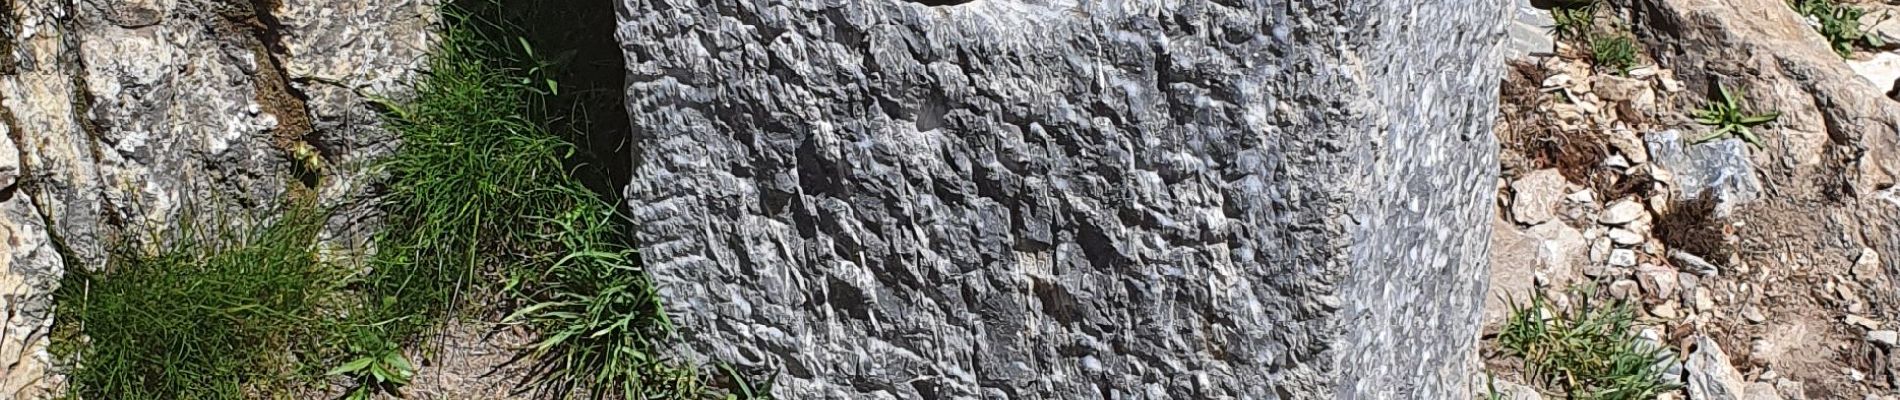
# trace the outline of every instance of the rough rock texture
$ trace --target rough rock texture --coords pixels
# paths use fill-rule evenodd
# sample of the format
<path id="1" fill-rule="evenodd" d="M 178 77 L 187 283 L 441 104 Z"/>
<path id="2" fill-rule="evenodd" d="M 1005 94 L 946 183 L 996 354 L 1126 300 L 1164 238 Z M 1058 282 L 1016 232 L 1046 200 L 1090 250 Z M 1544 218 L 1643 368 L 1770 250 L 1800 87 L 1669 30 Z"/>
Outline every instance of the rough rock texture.
<path id="1" fill-rule="evenodd" d="M 8 250 L 0 271 L 0 306 L 8 316 L 0 329 L 0 398 L 36 398 L 57 381 L 44 376 L 46 335 L 52 319 L 50 295 L 66 269 L 103 267 L 109 248 L 150 246 L 185 215 L 249 216 L 281 205 L 288 197 L 315 195 L 324 205 L 344 207 L 329 235 L 342 240 L 361 220 L 361 162 L 382 153 L 389 143 L 356 91 L 387 93 L 406 80 L 428 45 L 428 31 L 435 9 L 429 0 L 286 0 L 282 1 L 156 0 L 130 1 L 8 0 L 0 22 L 0 122 L 7 139 L 0 150 L 0 230 L 11 236 L 0 245 Z M 291 155 L 300 146 L 323 156 L 324 171 L 301 171 Z"/>
<path id="2" fill-rule="evenodd" d="M 784 371 L 776 390 L 785 398 L 1451 398 L 1467 396 L 1484 287 L 1496 148 L 1491 134 L 1506 1 L 1178 1 L 985 0 L 935 7 L 895 0 L 620 0 L 620 34 L 630 68 L 628 97 L 639 164 L 626 191 L 648 266 L 660 285 L 690 354 Z"/>
<path id="3" fill-rule="evenodd" d="M 1511 0 L 1512 18 L 1508 26 L 1508 37 L 1504 59 L 1507 60 L 1554 54 L 1556 50 L 1552 31 L 1555 21 L 1549 11 L 1535 6 L 1531 0 Z"/>
<path id="4" fill-rule="evenodd" d="M 1696 138 L 1686 138 L 1674 129 L 1646 135 L 1645 142 L 1651 157 L 1673 177 L 1675 193 L 1682 200 L 1697 200 L 1705 196 L 1713 196 L 1718 214 L 1726 217 L 1738 206 L 1759 199 L 1762 190 L 1753 165 L 1748 158 L 1749 145 L 1740 139 L 1731 138 L 1698 144 L 1689 143 Z"/>
<path id="5" fill-rule="evenodd" d="M 1753 165 L 1760 171 L 1763 203 L 1739 213 L 1746 227 L 1739 235 L 1745 240 L 1786 254 L 1791 244 L 1806 247 L 1802 252 L 1830 258 L 1819 262 L 1841 265 L 1843 270 L 1864 247 L 1885 254 L 1900 253 L 1900 194 L 1895 187 L 1900 167 L 1900 104 L 1884 97 L 1883 92 L 1857 76 L 1797 14 L 1780 0 L 1641 0 L 1635 5 L 1645 38 L 1659 64 L 1675 69 L 1690 91 L 1713 94 L 1718 83 L 1748 92 L 1748 109 L 1781 111 L 1781 117 L 1764 133 L 1764 147 L 1750 150 Z M 1887 260 L 1886 271 L 1900 269 L 1895 260 Z M 1701 132 L 1683 134 L 1694 138 Z"/>
<path id="6" fill-rule="evenodd" d="M 1689 400 L 1733 400 L 1742 399 L 1747 389 L 1742 375 L 1731 365 L 1729 357 L 1714 341 L 1706 337 L 1700 337 L 1696 342 L 1696 350 L 1688 356 L 1685 367 L 1688 373 L 1686 387 Z"/>
<path id="7" fill-rule="evenodd" d="M 1512 203 L 1511 213 L 1514 220 L 1527 225 L 1535 225 L 1556 218 L 1557 208 L 1562 204 L 1566 185 L 1565 178 L 1555 169 L 1544 169 L 1531 172 L 1511 183 L 1511 188 L 1515 194 Z"/>
<path id="8" fill-rule="evenodd" d="M 1811 398 L 1859 398 L 1868 393 L 1889 393 L 1891 389 L 1869 387 L 1867 380 L 1845 372 L 1870 359 L 1842 343 L 1859 343 L 1863 328 L 1900 318 L 1900 298 L 1890 279 L 1900 268 L 1892 255 L 1900 252 L 1900 130 L 1900 104 L 1885 96 L 1886 89 L 1858 76 L 1797 13 L 1782 0 L 1637 0 L 1631 3 L 1636 32 L 1660 66 L 1674 70 L 1689 93 L 1679 100 L 1680 109 L 1699 108 L 1718 85 L 1747 92 L 1745 109 L 1781 112 L 1779 120 L 1755 129 L 1764 145 L 1745 149 L 1760 184 L 1760 199 L 1736 208 L 1717 235 L 1735 238 L 1731 255 L 1710 254 L 1708 266 L 1695 266 L 1671 249 L 1671 262 L 1686 271 L 1707 272 L 1697 283 L 1685 276 L 1680 292 L 1684 304 L 1710 305 L 1716 320 L 1700 331 L 1722 342 L 1731 353 L 1745 355 L 1752 371 L 1773 370 L 1806 384 Z M 1722 315 L 1758 304 L 1758 323 Z M 1878 254 L 1881 267 L 1854 267 L 1862 254 Z M 1704 135 L 1708 128 L 1690 125 L 1681 135 L 1692 138 Z M 1872 270 L 1885 277 L 1850 273 Z"/>

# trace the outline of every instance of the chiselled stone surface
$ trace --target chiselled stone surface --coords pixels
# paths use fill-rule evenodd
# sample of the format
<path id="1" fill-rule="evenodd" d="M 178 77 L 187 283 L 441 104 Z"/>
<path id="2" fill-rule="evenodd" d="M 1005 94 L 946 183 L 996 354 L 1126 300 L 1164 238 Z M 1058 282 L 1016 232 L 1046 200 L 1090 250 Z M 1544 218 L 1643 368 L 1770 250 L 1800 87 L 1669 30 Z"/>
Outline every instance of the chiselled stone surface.
<path id="1" fill-rule="evenodd" d="M 358 92 L 394 95 L 427 48 L 432 0 L 270 1 L 171 0 L 139 1 L 12 0 L 0 23 L 9 53 L 0 56 L 0 123 L 9 139 L 0 162 L 0 228 L 11 264 L 0 268 L 0 308 L 8 311 L 0 344 L 0 398 L 36 398 L 46 394 L 44 335 L 52 316 L 51 294 L 66 269 L 103 267 L 109 249 L 147 247 L 186 215 L 249 216 L 280 206 L 303 178 L 324 205 L 342 210 L 327 237 L 338 238 L 363 219 L 361 166 L 390 144 Z M 312 148 L 333 167 L 320 171 L 299 171 L 288 150 L 300 146 Z"/>
<path id="2" fill-rule="evenodd" d="M 898 0 L 618 0 L 629 74 L 628 103 L 639 164 L 626 190 L 645 257 L 681 330 L 682 349 L 695 356 L 779 369 L 778 394 L 787 398 L 1454 398 L 1466 396 L 1484 286 L 1496 147 L 1491 136 L 1506 1 L 1176 1 L 981 0 L 938 8 Z"/>

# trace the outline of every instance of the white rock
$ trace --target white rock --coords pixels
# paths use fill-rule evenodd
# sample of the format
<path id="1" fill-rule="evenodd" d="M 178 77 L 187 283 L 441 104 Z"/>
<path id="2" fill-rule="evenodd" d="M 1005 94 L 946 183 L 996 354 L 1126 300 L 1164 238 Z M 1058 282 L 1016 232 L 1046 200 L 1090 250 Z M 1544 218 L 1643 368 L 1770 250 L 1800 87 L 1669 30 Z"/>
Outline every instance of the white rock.
<path id="1" fill-rule="evenodd" d="M 1869 35 L 1876 36 L 1887 44 L 1900 43 L 1900 17 L 1886 12 L 1870 12 L 1863 15 L 1859 21 L 1862 25 L 1861 30 Z"/>
<path id="2" fill-rule="evenodd" d="M 1677 266 L 1684 270 L 1701 276 L 1710 277 L 1717 275 L 1720 271 L 1715 265 L 1698 256 L 1678 250 L 1671 250 L 1669 253 L 1670 258 L 1681 263 Z"/>
<path id="3" fill-rule="evenodd" d="M 1867 341 L 1881 346 L 1888 349 L 1893 349 L 1896 345 L 1900 345 L 1900 333 L 1892 330 L 1877 330 L 1869 331 L 1866 335 Z"/>
<path id="4" fill-rule="evenodd" d="M 1671 268 L 1652 264 L 1643 264 L 1636 269 L 1636 276 L 1638 281 L 1647 292 L 1659 299 L 1668 299 L 1674 296 L 1679 286 L 1677 278 L 1677 271 Z"/>
<path id="5" fill-rule="evenodd" d="M 1619 154 L 1613 154 L 1603 159 L 1604 166 L 1615 169 L 1620 170 L 1629 168 L 1631 164 L 1625 157 Z"/>
<path id="6" fill-rule="evenodd" d="M 1639 284 L 1631 280 L 1619 280 L 1610 284 L 1608 288 L 1610 293 L 1614 298 L 1626 300 L 1635 298 L 1640 293 Z"/>
<path id="7" fill-rule="evenodd" d="M 1664 319 L 1675 319 L 1679 317 L 1679 313 L 1677 309 L 1677 304 L 1673 301 L 1667 301 L 1650 308 L 1650 312 L 1653 316 Z"/>
<path id="8" fill-rule="evenodd" d="M 1608 225 L 1621 225 L 1629 223 L 1638 219 L 1645 213 L 1642 205 L 1634 201 L 1626 200 L 1620 200 L 1609 205 L 1599 217 L 1598 222 Z"/>
<path id="9" fill-rule="evenodd" d="M 1865 329 L 1872 330 L 1879 329 L 1881 324 L 1879 322 L 1859 315 L 1849 314 L 1843 319 L 1847 324 L 1861 327 Z"/>
<path id="10" fill-rule="evenodd" d="M 1614 244 L 1628 246 L 1642 243 L 1644 239 L 1642 235 L 1627 229 L 1621 228 L 1614 228 L 1608 231 L 1608 237 Z"/>
<path id="11" fill-rule="evenodd" d="M 1846 61 L 1851 69 L 1871 83 L 1882 92 L 1890 91 L 1894 86 L 1896 79 L 1900 79 L 1900 55 L 1892 52 L 1880 52 L 1865 60 L 1855 60 L 1851 59 Z"/>
<path id="12" fill-rule="evenodd" d="M 1622 228 L 1630 231 L 1639 235 L 1647 237 L 1650 233 L 1652 222 L 1654 218 L 1652 214 L 1644 213 L 1637 219 L 1629 223 L 1622 226 Z"/>
<path id="13" fill-rule="evenodd" d="M 1597 115 L 1600 111 L 1600 107 L 1595 104 L 1595 103 L 1580 97 L 1573 96 L 1572 99 L 1576 109 L 1586 115 Z"/>
<path id="14" fill-rule="evenodd" d="M 1729 359 L 1716 342 L 1703 335 L 1696 340 L 1696 349 L 1686 360 L 1688 400 L 1736 400 L 1746 393 L 1743 377 L 1731 364 Z"/>
<path id="15" fill-rule="evenodd" d="M 1553 33 L 1554 20 L 1550 12 L 1536 8 L 1527 0 L 1517 0 L 1513 20 L 1508 24 L 1506 44 L 1504 48 L 1506 55 L 1505 59 L 1515 59 L 1540 55 L 1549 55 L 1555 52 Z"/>
<path id="16" fill-rule="evenodd" d="M 1834 288 L 1838 296 L 1847 307 L 1848 313 L 1859 313 L 1864 311 L 1865 303 L 1849 285 L 1836 285 Z"/>
<path id="17" fill-rule="evenodd" d="M 1805 387 L 1801 382 L 1785 378 L 1781 378 L 1776 380 L 1775 386 L 1784 397 L 1789 400 L 1806 400 L 1805 393 Z"/>
<path id="18" fill-rule="evenodd" d="M 1667 169 L 1652 164 L 1648 171 L 1652 180 L 1660 187 L 1667 187 L 1676 185 L 1676 181 L 1675 174 Z M 1664 201 L 1668 201 L 1668 196 L 1654 196 L 1649 198 L 1651 202 Z M 1667 208 L 1659 207 L 1651 207 L 1657 210 L 1664 210 Z M 1658 191 L 1660 192 L 1667 193 L 1666 191 Z"/>
<path id="19" fill-rule="evenodd" d="M 1570 194 L 1566 196 L 1566 200 L 1579 204 L 1591 204 L 1595 203 L 1595 193 L 1593 189 L 1589 188 L 1584 188 L 1584 189 Z"/>
<path id="20" fill-rule="evenodd" d="M 1525 233 L 1536 241 L 1536 257 L 1539 264 L 1545 268 L 1558 283 L 1566 283 L 1573 274 L 1572 269 L 1583 263 L 1587 244 L 1581 233 L 1576 229 L 1560 221 L 1553 220 L 1531 227 Z"/>
<path id="21" fill-rule="evenodd" d="M 1881 272 L 1880 257 L 1877 251 L 1870 248 L 1863 248 L 1851 269 L 1856 278 L 1863 281 L 1878 280 L 1885 277 Z"/>
<path id="22" fill-rule="evenodd" d="M 1628 249 L 1615 249 L 1610 252 L 1608 263 L 1613 266 L 1620 267 L 1634 267 L 1637 263 L 1637 257 L 1635 251 Z"/>
<path id="23" fill-rule="evenodd" d="M 1751 305 L 1744 307 L 1741 313 L 1744 318 L 1750 322 L 1759 324 L 1765 321 L 1765 317 L 1757 306 Z"/>
<path id="24" fill-rule="evenodd" d="M 1621 275 L 1621 271 L 1618 271 L 1615 267 L 1604 265 L 1593 264 L 1584 268 L 1583 272 L 1587 277 L 1600 279 L 1611 278 Z"/>
<path id="25" fill-rule="evenodd" d="M 1650 161 L 1643 141 L 1632 134 L 1623 137 L 1623 139 L 1614 143 L 1623 156 L 1633 165 L 1647 165 Z M 1660 168 L 1648 168 L 1651 170 L 1656 170 Z"/>
<path id="26" fill-rule="evenodd" d="M 1566 181 L 1556 169 L 1544 169 L 1531 172 L 1513 182 L 1511 187 L 1515 193 L 1511 208 L 1513 219 L 1522 224 L 1535 225 L 1555 218 L 1555 212 L 1563 197 Z"/>
<path id="27" fill-rule="evenodd" d="M 1755 382 L 1745 384 L 1743 400 L 1782 400 L 1776 388 L 1772 385 L 1766 382 Z"/>
<path id="28" fill-rule="evenodd" d="M 1573 78 L 1568 73 L 1560 73 L 1545 78 L 1541 83 L 1543 88 L 1555 88 L 1568 87 Z"/>
<path id="29" fill-rule="evenodd" d="M 1709 290 L 1697 290 L 1694 297 L 1695 309 L 1699 312 L 1706 312 L 1714 309 L 1715 304 Z"/>
<path id="30" fill-rule="evenodd" d="M 1680 81 L 1670 76 L 1665 76 L 1660 79 L 1660 82 L 1664 90 L 1670 93 L 1684 91 L 1684 86 Z"/>
<path id="31" fill-rule="evenodd" d="M 1607 262 L 1608 258 L 1613 247 L 1611 241 L 1606 238 L 1600 238 L 1590 242 L 1589 251 L 1589 260 L 1593 263 L 1600 263 Z"/>

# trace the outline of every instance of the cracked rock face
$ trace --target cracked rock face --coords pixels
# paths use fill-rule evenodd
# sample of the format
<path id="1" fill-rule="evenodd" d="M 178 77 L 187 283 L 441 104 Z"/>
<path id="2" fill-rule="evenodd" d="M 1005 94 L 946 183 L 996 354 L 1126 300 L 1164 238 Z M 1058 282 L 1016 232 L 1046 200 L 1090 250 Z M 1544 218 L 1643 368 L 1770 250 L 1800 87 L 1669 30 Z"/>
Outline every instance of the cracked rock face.
<path id="1" fill-rule="evenodd" d="M 334 168 L 311 188 L 321 205 L 341 207 L 328 237 L 341 242 L 365 220 L 361 164 L 385 152 L 390 142 L 353 89 L 386 94 L 407 78 L 426 48 L 434 7 L 431 0 L 289 0 L 265 2 L 206 0 L 11 0 L 0 19 L 0 105 L 0 199 L 0 245 L 10 257 L 0 257 L 0 309 L 7 311 L 0 334 L 0 398 L 39 398 L 58 382 L 47 374 L 46 340 L 52 319 L 52 292 L 66 269 L 101 269 L 113 247 L 147 248 L 188 215 L 250 216 L 280 206 L 292 193 L 296 177 L 285 149 L 300 142 L 318 150 Z"/>
<path id="2" fill-rule="evenodd" d="M 626 191 L 648 267 L 660 285 L 688 355 L 783 371 L 776 390 L 785 398 L 1455 398 L 1467 396 L 1485 278 L 1497 149 L 1492 134 L 1507 1 L 1433 0 L 1409 2 L 980 0 L 946 7 L 892 0 L 618 0 L 629 74 L 628 109 L 635 129 L 636 169 Z"/>

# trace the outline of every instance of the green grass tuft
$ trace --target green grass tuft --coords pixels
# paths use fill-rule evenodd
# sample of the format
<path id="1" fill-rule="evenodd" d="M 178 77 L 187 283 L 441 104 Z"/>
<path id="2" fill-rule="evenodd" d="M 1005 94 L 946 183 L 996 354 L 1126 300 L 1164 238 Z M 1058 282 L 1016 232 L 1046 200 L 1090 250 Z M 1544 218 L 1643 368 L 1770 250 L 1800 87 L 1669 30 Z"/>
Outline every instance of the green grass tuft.
<path id="1" fill-rule="evenodd" d="M 1638 62 L 1638 48 L 1635 40 L 1625 33 L 1613 33 L 1593 36 L 1590 40 L 1591 59 L 1596 67 L 1621 75 L 1627 75 L 1630 70 L 1635 68 Z"/>
<path id="2" fill-rule="evenodd" d="M 1509 354 L 1523 359 L 1528 370 L 1526 375 L 1552 389 L 1565 393 L 1572 399 L 1613 400 L 1652 399 L 1655 395 L 1677 388 L 1662 381 L 1663 365 L 1657 361 L 1669 355 L 1666 351 L 1640 338 L 1633 326 L 1635 313 L 1626 303 L 1602 304 L 1590 299 L 1593 294 L 1586 290 L 1577 292 L 1578 304 L 1567 311 L 1552 307 L 1541 294 L 1534 294 L 1528 305 L 1513 304 L 1511 312 L 1498 336 L 1499 345 Z"/>
<path id="3" fill-rule="evenodd" d="M 318 261 L 312 248 L 324 214 L 295 206 L 266 226 L 245 232 L 219 224 L 203 229 L 196 225 L 180 226 L 170 248 L 153 255 L 128 250 L 115 253 L 104 272 L 71 271 L 57 294 L 63 358 L 81 360 L 69 372 L 70 395 L 86 399 L 226 399 L 267 397 L 298 376 L 292 356 L 321 357 L 315 354 L 286 353 L 283 349 L 328 337 L 334 325 L 316 312 L 322 302 L 336 292 L 345 272 Z"/>
<path id="4" fill-rule="evenodd" d="M 1799 13 L 1816 21 L 1816 29 L 1829 43 L 1831 48 L 1843 58 L 1849 57 L 1857 46 L 1872 48 L 1885 47 L 1885 42 L 1863 30 L 1860 19 L 1866 14 L 1866 10 L 1850 4 L 1842 4 L 1832 0 L 1793 0 L 1791 6 Z"/>
<path id="5" fill-rule="evenodd" d="M 1584 40 L 1590 37 L 1594 27 L 1598 5 L 1595 1 L 1579 4 L 1558 6 L 1551 9 L 1551 13 L 1554 21 L 1551 32 L 1556 38 L 1566 40 Z"/>
<path id="6" fill-rule="evenodd" d="M 570 139 L 584 136 L 576 132 L 559 132 L 557 127 L 578 128 L 564 110 L 547 106 L 560 95 L 560 84 L 553 79 L 560 65 L 542 60 L 529 41 L 515 36 L 520 28 L 495 14 L 501 3 L 477 3 L 449 11 L 442 37 L 413 100 L 392 106 L 388 120 L 405 142 L 385 166 L 391 177 L 386 206 L 390 227 L 377 242 L 379 251 L 365 285 L 372 298 L 383 298 L 371 321 L 393 340 L 414 337 L 456 313 L 471 298 L 510 300 L 524 305 L 505 320 L 528 324 L 543 336 L 531 351 L 542 361 L 543 375 L 533 384 L 563 393 L 579 391 L 602 397 L 697 399 L 707 393 L 693 369 L 678 366 L 655 352 L 671 332 L 659 298 L 639 264 L 614 206 L 575 177 L 596 174 Z"/>
<path id="7" fill-rule="evenodd" d="M 1702 109 L 1694 111 L 1694 117 L 1699 123 L 1716 127 L 1710 134 L 1694 141 L 1695 144 L 1734 135 L 1757 147 L 1761 146 L 1760 138 L 1752 131 L 1751 127 L 1771 122 L 1779 118 L 1780 112 L 1771 112 L 1760 114 L 1745 110 L 1742 104 L 1746 94 L 1738 91 L 1732 92 L 1725 86 L 1718 84 L 1718 98 Z"/>

